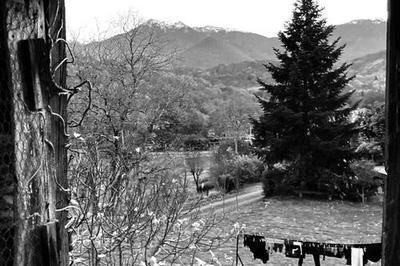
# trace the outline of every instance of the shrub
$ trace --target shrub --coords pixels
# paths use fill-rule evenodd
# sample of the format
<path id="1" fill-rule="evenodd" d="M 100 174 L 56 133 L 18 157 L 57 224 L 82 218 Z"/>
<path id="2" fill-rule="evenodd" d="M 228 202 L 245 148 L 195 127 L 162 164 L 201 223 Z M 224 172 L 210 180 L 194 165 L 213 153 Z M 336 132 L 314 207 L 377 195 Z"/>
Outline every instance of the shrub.
<path id="1" fill-rule="evenodd" d="M 293 182 L 291 178 L 291 169 L 289 166 L 281 164 L 276 164 L 272 167 L 266 169 L 262 172 L 261 179 L 263 186 L 263 192 L 266 197 L 279 194 L 288 194 L 292 192 L 294 187 Z"/>
<path id="2" fill-rule="evenodd" d="M 375 163 L 369 160 L 361 160 L 352 162 L 351 167 L 355 174 L 351 179 L 351 183 L 354 188 L 357 195 L 364 203 L 365 198 L 375 195 L 379 186 L 382 186 L 382 178 L 379 173 L 374 171 Z"/>
<path id="3" fill-rule="evenodd" d="M 208 150 L 210 146 L 210 141 L 206 138 L 202 136 L 198 135 L 188 135 L 184 137 L 183 144 L 184 147 L 183 148 L 187 151 L 199 151 Z"/>
<path id="4" fill-rule="evenodd" d="M 381 174 L 374 172 L 375 162 L 368 160 L 359 160 L 353 162 L 350 164 L 351 170 L 353 174 L 345 175 L 338 175 L 325 171 L 323 178 L 321 179 L 324 183 L 326 189 L 333 197 L 343 199 L 354 201 L 360 201 L 364 202 L 366 198 L 375 195 L 379 186 L 383 184 L 379 175 Z"/>
<path id="5" fill-rule="evenodd" d="M 232 164 L 233 166 L 233 160 L 225 159 L 217 160 L 215 157 L 214 160 L 213 164 L 210 168 L 210 178 L 214 179 L 219 189 L 225 192 L 229 192 L 235 189 L 235 185 L 234 180 L 231 174 Z"/>
<path id="6" fill-rule="evenodd" d="M 236 187 L 236 180 L 229 174 L 222 174 L 218 176 L 216 176 L 216 180 L 219 188 L 226 193 L 233 191 Z"/>
<path id="7" fill-rule="evenodd" d="M 211 175 L 216 181 L 220 189 L 226 192 L 229 192 L 245 184 L 255 183 L 260 181 L 261 174 L 264 168 L 262 162 L 257 158 L 251 155 L 252 148 L 246 141 L 238 141 L 238 154 L 235 154 L 234 149 L 234 144 L 233 140 L 228 140 L 221 143 L 214 156 L 214 163 L 210 170 Z"/>
<path id="8" fill-rule="evenodd" d="M 264 167 L 263 166 L 262 162 L 255 157 L 251 156 L 244 155 L 242 156 L 237 156 L 230 159 L 224 159 L 216 161 L 214 165 L 211 169 L 211 175 L 215 178 L 217 183 L 220 188 L 226 192 L 229 192 L 233 190 L 237 187 L 241 187 L 246 184 L 250 184 L 252 183 L 259 182 Z"/>
<path id="9" fill-rule="evenodd" d="M 338 175 L 326 169 L 319 169 L 318 178 L 315 182 L 304 183 L 294 179 L 293 171 L 297 171 L 295 165 L 288 165 L 276 164 L 269 169 L 266 169 L 262 174 L 263 191 L 265 196 L 288 194 L 293 193 L 295 189 L 299 188 L 309 190 L 327 193 L 334 198 L 356 201 L 365 201 L 365 199 L 376 194 L 378 187 L 382 185 L 382 179 L 379 173 L 374 171 L 375 162 L 367 160 L 359 160 L 350 164 L 351 168 L 348 174 Z"/>
<path id="10" fill-rule="evenodd" d="M 261 174 L 262 174 L 264 167 L 261 161 L 257 158 L 253 156 L 241 155 L 243 156 L 237 156 L 233 162 L 232 175 L 234 178 L 239 180 L 239 185 L 249 184 L 259 182 L 261 178 Z"/>

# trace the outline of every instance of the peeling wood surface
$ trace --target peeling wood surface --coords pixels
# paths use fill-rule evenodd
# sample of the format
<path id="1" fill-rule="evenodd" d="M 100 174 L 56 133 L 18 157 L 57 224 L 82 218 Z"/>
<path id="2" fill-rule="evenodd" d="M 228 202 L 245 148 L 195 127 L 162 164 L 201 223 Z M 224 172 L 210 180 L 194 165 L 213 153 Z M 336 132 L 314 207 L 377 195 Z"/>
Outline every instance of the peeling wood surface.
<path id="1" fill-rule="evenodd" d="M 386 90 L 386 165 L 387 177 L 385 187 L 385 195 L 383 219 L 383 265 L 400 265 L 400 171 L 400 2 L 396 0 L 388 0 L 389 8 L 387 39 L 387 67 Z"/>
<path id="2" fill-rule="evenodd" d="M 56 211 L 68 205 L 68 194 L 59 187 L 67 188 L 66 175 L 66 157 L 64 127 L 54 112 L 65 118 L 66 100 L 59 95 L 50 73 L 49 38 L 65 37 L 64 22 L 64 1 L 36 0 L 23 1 L 7 0 L 0 3 L 0 18 L 1 22 L 0 37 L 0 64 L 2 71 L 0 75 L 1 82 L 0 89 L 0 103 L 3 113 L 0 117 L 0 184 L 0 228 L 2 235 L 8 234 L 6 239 L 0 238 L 0 265 L 68 265 L 68 237 L 64 227 L 67 217 L 66 211 Z M 51 51 L 53 65 L 59 63 L 65 56 L 64 45 L 60 43 Z M 61 86 L 65 85 L 66 68 L 62 66 L 53 78 Z M 36 252 L 38 237 L 48 245 L 42 248 L 43 253 Z M 48 27 L 45 21 L 49 21 L 52 27 Z M 40 264 L 30 264 L 35 260 Z M 3 228 L 10 228 L 6 233 Z M 7 167 L 3 167 L 7 160 Z"/>

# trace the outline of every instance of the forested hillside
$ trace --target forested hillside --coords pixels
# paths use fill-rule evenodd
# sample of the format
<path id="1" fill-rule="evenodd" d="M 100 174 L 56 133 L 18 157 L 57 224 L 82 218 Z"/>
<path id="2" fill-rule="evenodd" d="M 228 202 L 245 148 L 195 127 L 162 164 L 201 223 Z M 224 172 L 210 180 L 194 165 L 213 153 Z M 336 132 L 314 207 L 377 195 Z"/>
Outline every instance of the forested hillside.
<path id="1" fill-rule="evenodd" d="M 123 113 L 123 124 L 129 123 L 134 130 L 136 140 L 157 149 L 180 146 L 181 140 L 191 136 L 206 137 L 212 132 L 220 136 L 232 135 L 232 122 L 222 118 L 229 112 L 234 119 L 243 123 L 242 134 L 248 133 L 248 118 L 257 114 L 260 110 L 253 94 L 260 94 L 257 79 L 271 83 L 271 77 L 263 65 L 272 62 L 273 54 L 272 49 L 279 45 L 276 38 L 267 38 L 257 34 L 233 31 L 212 27 L 192 28 L 182 23 L 169 25 L 153 21 L 148 21 L 111 38 L 83 45 L 76 43 L 74 49 L 80 63 L 71 67 L 70 76 L 76 79 L 78 75 L 93 82 L 93 95 L 99 95 L 98 101 L 102 99 L 111 103 L 110 95 L 121 82 L 123 87 L 133 91 L 114 94 L 119 106 L 128 105 L 127 110 L 114 110 L 114 120 Z M 355 76 L 348 86 L 347 90 L 355 90 L 352 101 L 362 99 L 361 106 L 373 103 L 375 101 L 382 102 L 384 97 L 383 92 L 385 81 L 385 58 L 384 47 L 385 23 L 381 21 L 361 20 L 337 26 L 334 34 L 342 37 L 341 42 L 347 43 L 342 60 L 353 64 L 348 73 Z M 227 110 L 233 106 L 235 110 Z M 91 109 L 90 114 L 95 115 Z"/>

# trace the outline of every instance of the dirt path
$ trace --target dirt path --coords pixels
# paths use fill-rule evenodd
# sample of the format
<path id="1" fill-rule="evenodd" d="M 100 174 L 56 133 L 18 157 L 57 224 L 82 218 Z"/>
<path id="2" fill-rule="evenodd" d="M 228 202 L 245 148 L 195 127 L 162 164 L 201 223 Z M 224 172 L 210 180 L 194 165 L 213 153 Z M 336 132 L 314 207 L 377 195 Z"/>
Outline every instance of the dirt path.
<path id="1" fill-rule="evenodd" d="M 211 210 L 215 212 L 224 212 L 232 209 L 237 207 L 241 207 L 255 202 L 261 201 L 263 198 L 263 194 L 261 182 L 257 184 L 244 188 L 237 197 L 235 194 L 227 196 L 225 199 L 209 203 L 206 205 L 200 208 L 200 212 L 203 212 Z"/>

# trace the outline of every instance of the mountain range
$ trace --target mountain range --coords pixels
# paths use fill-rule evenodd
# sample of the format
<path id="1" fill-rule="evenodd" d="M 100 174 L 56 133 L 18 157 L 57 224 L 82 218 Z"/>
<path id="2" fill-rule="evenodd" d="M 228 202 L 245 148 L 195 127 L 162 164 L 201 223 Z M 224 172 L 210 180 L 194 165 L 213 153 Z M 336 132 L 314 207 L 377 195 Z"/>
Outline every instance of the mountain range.
<path id="1" fill-rule="evenodd" d="M 225 63 L 225 65 L 247 61 L 265 61 L 276 60 L 273 48 L 280 48 L 280 43 L 278 37 L 268 37 L 253 33 L 226 29 L 212 26 L 198 27 L 191 27 L 181 22 L 170 24 L 153 20 L 150 20 L 138 27 L 146 27 L 159 36 L 164 42 L 166 50 L 177 52 L 177 58 L 175 62 L 175 66 L 202 69 L 208 69 Z M 381 20 L 354 20 L 354 21 L 336 26 L 331 39 L 341 38 L 339 44 L 345 44 L 346 46 L 341 57 L 342 61 L 350 62 L 358 58 L 385 50 L 386 42 L 386 22 Z M 102 41 L 107 42 L 111 44 L 119 38 L 123 37 L 123 33 Z M 85 45 L 91 47 L 91 42 Z"/>
<path id="2" fill-rule="evenodd" d="M 237 63 L 245 61 L 266 60 L 275 60 L 273 48 L 279 48 L 280 44 L 277 37 L 266 37 L 258 34 L 247 32 L 243 32 L 214 27 L 190 27 L 181 22 L 170 25 L 152 20 L 146 23 L 145 25 L 154 29 L 168 42 L 170 47 L 175 47 L 178 51 L 178 60 L 177 65 L 181 66 L 204 69 L 214 67 L 220 64 L 228 64 Z M 381 51 L 385 49 L 386 35 L 386 22 L 379 20 L 356 20 L 345 24 L 337 25 L 333 34 L 332 39 L 341 38 L 340 44 L 347 44 L 341 59 L 345 61 L 351 61 L 356 58 Z"/>
<path id="3" fill-rule="evenodd" d="M 142 25 L 142 27 L 149 27 L 165 40 L 166 49 L 177 51 L 177 60 L 175 61 L 176 71 L 183 73 L 205 81 L 215 88 L 232 87 L 250 89 L 258 88 L 257 77 L 269 82 L 273 81 L 263 66 L 264 63 L 276 60 L 273 49 L 280 46 L 278 38 L 269 38 L 258 34 L 225 29 L 211 26 L 201 27 L 190 27 L 182 23 L 168 24 L 152 20 Z M 348 23 L 336 26 L 332 39 L 340 37 L 340 43 L 346 44 L 341 60 L 352 64 L 349 74 L 356 76 L 349 85 L 350 89 L 354 89 L 360 97 L 366 96 L 372 99 L 377 97 L 382 99 L 385 85 L 385 68 L 386 22 L 379 20 L 356 20 Z M 102 42 L 111 42 L 122 36 L 115 36 Z"/>

